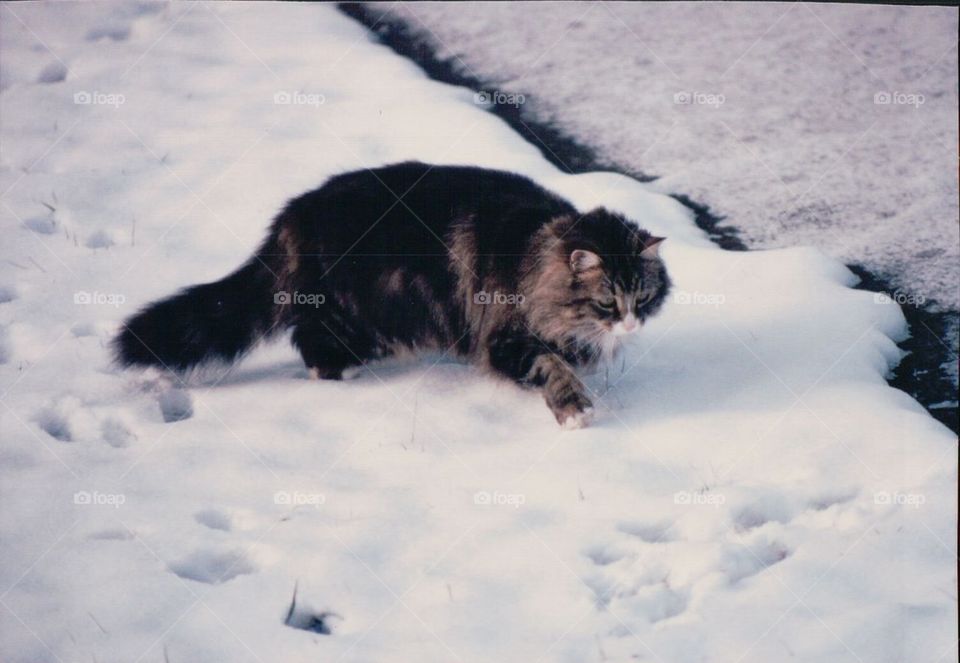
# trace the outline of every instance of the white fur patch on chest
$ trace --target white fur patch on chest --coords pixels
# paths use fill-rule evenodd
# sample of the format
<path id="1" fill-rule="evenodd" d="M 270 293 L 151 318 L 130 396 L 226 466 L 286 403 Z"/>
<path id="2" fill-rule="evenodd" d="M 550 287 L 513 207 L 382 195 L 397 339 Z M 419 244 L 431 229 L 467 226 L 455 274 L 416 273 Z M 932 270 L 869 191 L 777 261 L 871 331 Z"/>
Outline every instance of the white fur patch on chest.
<path id="1" fill-rule="evenodd" d="M 613 360 L 617 354 L 621 346 L 619 337 L 613 333 L 605 333 L 600 339 L 599 345 L 601 350 L 601 359 L 605 362 L 609 362 Z"/>

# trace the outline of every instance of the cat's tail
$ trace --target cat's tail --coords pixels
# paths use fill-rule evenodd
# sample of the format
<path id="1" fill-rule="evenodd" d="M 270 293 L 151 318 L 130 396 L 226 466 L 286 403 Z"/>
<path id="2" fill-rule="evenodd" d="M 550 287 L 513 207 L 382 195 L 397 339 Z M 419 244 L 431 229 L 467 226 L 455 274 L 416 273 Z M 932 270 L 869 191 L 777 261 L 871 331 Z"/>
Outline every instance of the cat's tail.
<path id="1" fill-rule="evenodd" d="M 285 320 L 278 314 L 284 309 L 275 304 L 277 276 L 258 255 L 235 272 L 216 282 L 192 286 L 177 294 L 149 305 L 128 319 L 113 341 L 114 356 L 119 364 L 126 366 L 154 366 L 181 372 L 211 360 L 233 361 L 255 345 L 258 341 L 283 327 Z"/>

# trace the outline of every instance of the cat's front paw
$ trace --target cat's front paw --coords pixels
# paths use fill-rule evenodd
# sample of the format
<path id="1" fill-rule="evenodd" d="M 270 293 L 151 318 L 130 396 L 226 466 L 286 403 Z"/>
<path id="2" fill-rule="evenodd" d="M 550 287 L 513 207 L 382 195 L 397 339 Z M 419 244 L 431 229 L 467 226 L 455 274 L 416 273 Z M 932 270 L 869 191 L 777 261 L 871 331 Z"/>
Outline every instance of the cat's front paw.
<path id="1" fill-rule="evenodd" d="M 587 427 L 593 419 L 594 410 L 591 406 L 582 411 L 577 411 L 568 415 L 562 420 L 558 417 L 561 427 L 567 430 L 574 430 Z"/>
<path id="2" fill-rule="evenodd" d="M 586 396 L 578 395 L 570 402 L 553 407 L 553 412 L 557 421 L 564 429 L 571 430 L 583 428 L 589 425 L 593 418 L 594 410 L 591 401 Z"/>

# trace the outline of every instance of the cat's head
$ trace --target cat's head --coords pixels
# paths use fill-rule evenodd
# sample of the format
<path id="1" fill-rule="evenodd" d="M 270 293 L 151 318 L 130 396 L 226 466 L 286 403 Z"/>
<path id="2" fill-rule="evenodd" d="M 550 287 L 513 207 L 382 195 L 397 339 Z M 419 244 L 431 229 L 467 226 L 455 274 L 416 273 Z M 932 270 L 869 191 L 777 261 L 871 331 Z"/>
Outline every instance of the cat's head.
<path id="1" fill-rule="evenodd" d="M 628 335 L 638 330 L 646 320 L 660 309 L 669 291 L 670 281 L 659 253 L 664 238 L 653 236 L 620 215 L 598 208 L 580 217 L 562 217 L 551 222 L 539 247 L 541 269 L 537 276 L 534 305 L 530 311 L 536 325 L 555 339 L 574 337 L 586 345 L 607 345 L 611 339 Z"/>

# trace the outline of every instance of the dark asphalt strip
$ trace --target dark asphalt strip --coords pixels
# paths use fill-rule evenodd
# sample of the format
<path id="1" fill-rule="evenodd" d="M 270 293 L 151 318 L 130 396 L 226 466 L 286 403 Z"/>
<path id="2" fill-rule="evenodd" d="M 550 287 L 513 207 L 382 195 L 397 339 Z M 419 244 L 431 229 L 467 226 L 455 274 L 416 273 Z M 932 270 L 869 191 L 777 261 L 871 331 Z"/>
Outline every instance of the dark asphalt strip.
<path id="1" fill-rule="evenodd" d="M 900 305 L 910 327 L 911 337 L 898 346 L 908 353 L 888 379 L 890 385 L 907 393 L 923 405 L 934 418 L 958 433 L 957 392 L 943 366 L 958 362 L 957 349 L 949 347 L 945 340 L 951 314 L 933 310 L 929 304 L 922 307 L 907 303 Z M 338 3 L 340 10 L 372 31 L 382 43 L 398 54 L 413 61 L 432 79 L 478 91 L 495 89 L 496 85 L 464 73 L 451 61 L 438 59 L 431 45 L 403 22 L 381 11 L 371 10 L 359 3 Z M 573 174 L 601 170 L 621 173 L 642 181 L 653 181 L 657 177 L 631 170 L 605 160 L 590 147 L 565 134 L 550 124 L 524 116 L 520 105 L 493 104 L 489 111 L 501 118 L 528 142 L 538 147 L 548 161 L 562 171 Z M 693 212 L 696 224 L 720 247 L 727 250 L 749 250 L 735 227 L 724 223 L 725 219 L 712 213 L 709 208 L 681 194 L 673 194 L 674 198 Z M 895 292 L 889 283 L 858 265 L 847 265 L 861 280 L 857 288 L 875 292 Z"/>

